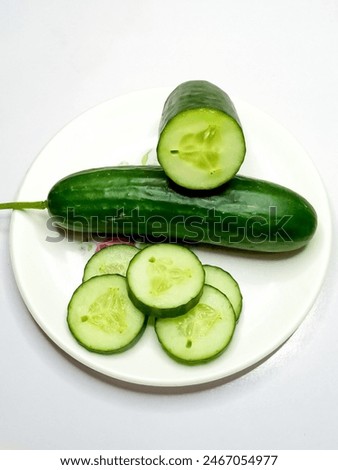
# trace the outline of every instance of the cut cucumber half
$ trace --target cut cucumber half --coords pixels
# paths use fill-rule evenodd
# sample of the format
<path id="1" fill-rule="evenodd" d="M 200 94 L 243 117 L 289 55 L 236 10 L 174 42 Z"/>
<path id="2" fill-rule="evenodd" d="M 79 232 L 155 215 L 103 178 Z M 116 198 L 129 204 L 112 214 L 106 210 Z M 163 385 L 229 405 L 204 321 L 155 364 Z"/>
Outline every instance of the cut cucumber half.
<path id="1" fill-rule="evenodd" d="M 240 121 L 234 106 L 228 95 L 222 90 L 210 82 L 204 81 L 188 81 L 178 86 L 169 96 L 164 105 L 160 126 L 157 153 L 158 160 L 168 177 L 178 185 L 188 189 L 203 190 L 216 188 L 228 181 L 237 173 L 244 160 L 246 150 L 245 141 Z"/>
<path id="2" fill-rule="evenodd" d="M 137 309 L 129 299 L 125 277 L 108 274 L 94 277 L 83 283 L 77 288 L 69 302 L 67 320 L 70 331 L 77 341 L 88 350 L 103 354 L 110 354 L 123 351 L 133 345 L 141 336 L 146 326 L 146 316 Z"/>
<path id="3" fill-rule="evenodd" d="M 83 281 L 86 281 L 92 277 L 107 274 L 119 274 L 125 276 L 131 259 L 139 252 L 139 249 L 133 246 L 124 244 L 117 244 L 115 245 L 107 246 L 96 253 L 90 258 L 85 267 L 83 277 Z"/>
<path id="4" fill-rule="evenodd" d="M 191 364 L 207 362 L 215 358 L 221 354 L 231 341 L 235 328 L 236 322 L 236 318 L 231 304 L 227 297 L 217 289 L 206 284 L 199 302 L 195 307 L 185 314 L 175 318 L 166 318 L 156 319 L 155 326 L 155 330 L 158 338 L 164 350 L 173 358 L 180 362 Z"/>
<path id="5" fill-rule="evenodd" d="M 227 296 L 231 303 L 233 307 L 236 317 L 238 321 L 242 308 L 243 297 L 238 284 L 231 274 L 219 267 L 208 265 L 204 265 L 205 275 L 205 283 L 214 287 L 218 289 Z"/>
<path id="6" fill-rule="evenodd" d="M 179 245 L 169 244 L 158 244 L 149 246 L 140 251 L 131 261 L 127 273 L 127 281 L 130 298 L 137 307 L 148 315 L 164 317 L 181 315 L 196 305 L 202 293 L 205 275 L 203 267 L 196 255 L 189 249 Z"/>

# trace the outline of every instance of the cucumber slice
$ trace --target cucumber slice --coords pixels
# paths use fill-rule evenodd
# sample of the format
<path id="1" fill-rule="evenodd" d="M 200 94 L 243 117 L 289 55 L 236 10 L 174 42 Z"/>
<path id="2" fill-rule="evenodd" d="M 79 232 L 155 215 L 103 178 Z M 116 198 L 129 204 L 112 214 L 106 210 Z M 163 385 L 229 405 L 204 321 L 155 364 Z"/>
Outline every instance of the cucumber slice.
<path id="1" fill-rule="evenodd" d="M 125 277 L 118 275 L 108 274 L 94 277 L 83 283 L 77 288 L 69 302 L 67 320 L 70 331 L 77 341 L 88 350 L 103 354 L 110 354 L 123 351 L 133 345 L 141 336 L 146 326 L 146 318 L 143 313 L 138 310 L 129 299 Z"/>
<path id="2" fill-rule="evenodd" d="M 239 286 L 237 282 L 231 275 L 231 274 L 219 267 L 208 265 L 204 265 L 205 275 L 205 283 L 214 287 L 220 290 L 224 294 L 228 297 L 233 307 L 236 316 L 236 320 L 238 320 L 242 309 L 242 305 L 243 299 Z"/>
<path id="3" fill-rule="evenodd" d="M 180 362 L 191 364 L 207 362 L 215 358 L 221 354 L 227 346 L 231 340 L 235 329 L 236 322 L 236 318 L 231 304 L 227 297 L 217 289 L 206 284 L 199 302 L 195 307 L 185 314 L 175 318 L 168 318 L 156 319 L 155 326 L 155 331 L 160 342 L 165 351 L 173 358 Z"/>
<path id="4" fill-rule="evenodd" d="M 131 261 L 127 273 L 127 281 L 130 298 L 137 307 L 148 315 L 164 317 L 181 315 L 196 305 L 202 293 L 205 275 L 202 264 L 194 253 L 183 246 L 171 244 L 159 244 L 149 246 L 140 251 Z"/>
<path id="5" fill-rule="evenodd" d="M 228 95 L 222 90 L 210 82 L 204 81 L 188 81 L 178 86 L 169 96 L 164 105 L 160 126 L 159 139 L 157 147 L 158 160 L 168 177 L 180 186 L 190 189 L 203 190 L 216 188 L 228 181 L 237 173 L 244 159 L 246 151 L 245 141 L 240 121 L 234 106 Z"/>
<path id="6" fill-rule="evenodd" d="M 84 268 L 83 281 L 86 281 L 92 277 L 107 274 L 118 274 L 125 276 L 131 259 L 138 253 L 139 249 L 133 246 L 124 244 L 117 244 L 115 245 L 107 246 L 96 253 L 91 257 Z"/>

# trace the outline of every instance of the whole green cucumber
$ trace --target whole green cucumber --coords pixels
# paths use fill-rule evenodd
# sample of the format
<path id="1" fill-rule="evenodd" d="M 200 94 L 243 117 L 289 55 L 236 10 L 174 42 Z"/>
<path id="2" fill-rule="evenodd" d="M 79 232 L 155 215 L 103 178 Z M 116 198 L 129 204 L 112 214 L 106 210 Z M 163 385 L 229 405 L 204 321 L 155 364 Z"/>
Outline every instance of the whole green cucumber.
<path id="1" fill-rule="evenodd" d="M 244 159 L 246 148 L 241 123 L 236 110 L 229 96 L 221 89 L 208 81 L 200 80 L 192 80 L 181 84 L 173 90 L 164 104 L 159 129 L 159 138 L 157 148 L 158 160 L 168 177 L 181 187 L 200 190 L 209 190 L 220 186 L 233 177 L 238 171 Z"/>
<path id="2" fill-rule="evenodd" d="M 241 176 L 236 176 L 220 188 L 211 192 L 182 191 L 167 178 L 162 168 L 158 166 L 122 166 L 87 170 L 70 175 L 57 182 L 50 191 L 45 205 L 56 224 L 67 229 L 86 233 L 117 234 L 148 242 L 177 241 L 212 244 L 226 247 L 263 252 L 283 252 L 297 249 L 306 245 L 315 233 L 317 222 L 315 210 L 308 201 L 294 191 L 273 183 Z"/>

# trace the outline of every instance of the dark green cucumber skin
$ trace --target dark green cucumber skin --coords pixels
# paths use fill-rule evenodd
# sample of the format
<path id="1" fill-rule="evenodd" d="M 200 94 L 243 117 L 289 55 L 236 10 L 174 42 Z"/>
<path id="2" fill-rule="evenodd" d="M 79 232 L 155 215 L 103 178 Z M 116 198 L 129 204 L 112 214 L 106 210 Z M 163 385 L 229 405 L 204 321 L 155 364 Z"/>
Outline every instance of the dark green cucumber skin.
<path id="1" fill-rule="evenodd" d="M 56 183 L 49 193 L 47 201 L 48 209 L 54 224 L 69 230 L 85 233 L 112 235 L 122 235 L 145 242 L 172 242 L 203 243 L 238 249 L 262 252 L 284 252 L 298 249 L 306 245 L 314 235 L 317 223 L 316 212 L 309 202 L 298 194 L 277 184 L 242 176 L 236 176 L 224 185 L 209 193 L 183 190 L 177 187 L 168 179 L 160 166 L 123 166 L 94 169 L 82 171 L 69 176 Z"/>
<path id="2" fill-rule="evenodd" d="M 221 89 L 215 85 L 207 81 L 201 80 L 193 80 L 182 83 L 172 91 L 165 102 L 162 113 L 159 129 L 159 134 L 161 134 L 168 123 L 172 119 L 181 112 L 193 109 L 214 109 L 223 112 L 233 118 L 242 129 L 242 127 L 237 112 L 229 96 Z"/>

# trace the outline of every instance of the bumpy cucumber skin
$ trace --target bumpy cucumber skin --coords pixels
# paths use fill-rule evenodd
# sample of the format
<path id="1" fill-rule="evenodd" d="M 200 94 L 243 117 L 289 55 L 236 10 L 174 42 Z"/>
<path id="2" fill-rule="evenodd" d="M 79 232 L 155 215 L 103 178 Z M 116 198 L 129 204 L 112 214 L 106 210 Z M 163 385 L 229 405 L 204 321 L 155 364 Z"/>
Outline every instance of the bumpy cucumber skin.
<path id="1" fill-rule="evenodd" d="M 122 166 L 95 169 L 82 171 L 69 176 L 56 183 L 49 193 L 47 202 L 53 225 L 84 233 L 117 234 L 147 242 L 172 242 L 181 241 L 193 243 L 203 243 L 244 250 L 263 252 L 285 252 L 298 249 L 306 245 L 314 235 L 317 224 L 317 218 L 315 210 L 307 200 L 293 191 L 276 184 L 242 176 L 236 176 L 220 188 L 209 193 L 183 190 L 172 184 L 160 166 Z"/>
<path id="2" fill-rule="evenodd" d="M 238 125 L 242 128 L 237 112 L 229 96 L 221 89 L 215 85 L 207 81 L 201 80 L 193 80 L 182 83 L 172 91 L 165 102 L 163 109 L 159 127 L 159 136 L 162 133 L 168 122 L 181 112 L 192 109 L 200 109 L 202 108 L 218 110 L 225 113 L 236 121 Z"/>

